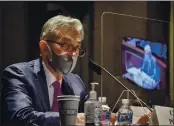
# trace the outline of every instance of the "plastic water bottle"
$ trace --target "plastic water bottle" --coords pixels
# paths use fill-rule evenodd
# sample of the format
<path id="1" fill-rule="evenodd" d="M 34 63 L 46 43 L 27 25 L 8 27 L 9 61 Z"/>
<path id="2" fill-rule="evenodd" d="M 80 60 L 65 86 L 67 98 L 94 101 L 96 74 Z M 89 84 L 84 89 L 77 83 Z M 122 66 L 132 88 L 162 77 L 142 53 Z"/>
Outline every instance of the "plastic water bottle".
<path id="1" fill-rule="evenodd" d="M 130 108 L 129 103 L 129 99 L 122 99 L 122 105 L 118 112 L 117 124 L 120 125 L 131 125 L 132 123 L 133 112 Z"/>
<path id="2" fill-rule="evenodd" d="M 99 97 L 99 102 L 103 103 L 102 104 L 102 108 L 101 117 L 101 124 L 104 124 L 106 126 L 110 124 L 111 112 L 111 111 L 110 107 L 106 104 L 106 99 L 107 101 L 106 97 Z"/>

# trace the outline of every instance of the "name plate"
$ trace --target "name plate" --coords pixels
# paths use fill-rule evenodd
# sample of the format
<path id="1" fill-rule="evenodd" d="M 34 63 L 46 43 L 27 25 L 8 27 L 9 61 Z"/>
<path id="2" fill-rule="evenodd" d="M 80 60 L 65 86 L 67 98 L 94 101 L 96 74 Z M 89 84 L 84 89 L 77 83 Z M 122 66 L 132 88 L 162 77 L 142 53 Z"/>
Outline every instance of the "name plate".
<path id="1" fill-rule="evenodd" d="M 161 106 L 155 106 L 153 111 L 152 114 L 151 118 L 152 120 L 152 125 L 174 125 L 174 108 Z"/>

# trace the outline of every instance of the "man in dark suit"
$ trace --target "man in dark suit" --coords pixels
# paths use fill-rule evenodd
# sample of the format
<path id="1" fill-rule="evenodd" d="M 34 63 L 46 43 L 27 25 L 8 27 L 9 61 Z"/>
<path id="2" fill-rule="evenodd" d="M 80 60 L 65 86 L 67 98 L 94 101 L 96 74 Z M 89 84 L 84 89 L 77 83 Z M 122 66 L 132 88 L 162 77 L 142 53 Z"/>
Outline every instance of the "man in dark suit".
<path id="1" fill-rule="evenodd" d="M 81 48 L 81 42 L 84 36 L 83 26 L 79 20 L 74 18 L 58 15 L 48 20 L 44 25 L 41 32 L 39 47 L 40 46 L 41 57 L 39 59 L 28 62 L 14 64 L 6 68 L 3 73 L 2 80 L 1 100 L 2 108 L 2 124 L 9 125 L 24 126 L 59 126 L 59 117 L 57 101 L 56 96 L 64 94 L 65 95 L 76 95 L 80 96 L 79 112 L 84 112 L 84 103 L 88 97 L 86 89 L 82 81 L 78 75 L 71 73 L 75 66 L 78 58 L 79 57 L 83 56 L 85 52 Z"/>
<path id="2" fill-rule="evenodd" d="M 154 56 L 152 54 L 150 45 L 146 45 L 144 48 L 145 55 L 144 56 L 143 63 L 141 69 L 143 71 L 150 77 L 155 80 L 156 80 L 156 66 L 157 68 L 156 64 L 156 60 Z"/>

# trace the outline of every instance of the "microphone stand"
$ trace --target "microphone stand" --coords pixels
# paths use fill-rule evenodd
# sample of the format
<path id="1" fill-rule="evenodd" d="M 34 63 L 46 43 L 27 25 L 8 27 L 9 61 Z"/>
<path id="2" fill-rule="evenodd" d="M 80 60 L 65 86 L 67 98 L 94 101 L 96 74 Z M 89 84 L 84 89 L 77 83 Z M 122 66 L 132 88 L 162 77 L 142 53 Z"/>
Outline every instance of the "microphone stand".
<path id="1" fill-rule="evenodd" d="M 142 101 L 138 96 L 133 93 L 135 92 L 133 92 L 121 82 L 107 70 L 103 67 L 98 65 L 98 64 L 93 61 L 92 62 L 91 58 L 89 64 L 93 66 L 92 67 L 96 70 L 98 70 L 96 72 L 101 74 L 101 69 L 104 71 L 115 80 L 122 86 L 127 90 L 135 97 L 142 103 L 152 112 L 152 111 L 145 102 Z"/>

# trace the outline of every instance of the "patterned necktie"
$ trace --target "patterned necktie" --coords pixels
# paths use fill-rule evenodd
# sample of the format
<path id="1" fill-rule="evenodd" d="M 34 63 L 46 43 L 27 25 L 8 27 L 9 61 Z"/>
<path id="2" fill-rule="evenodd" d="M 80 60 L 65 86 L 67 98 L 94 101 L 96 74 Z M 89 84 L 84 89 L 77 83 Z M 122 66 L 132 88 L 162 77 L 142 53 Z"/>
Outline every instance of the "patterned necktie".
<path id="1" fill-rule="evenodd" d="M 57 100 L 57 96 L 63 95 L 62 94 L 61 89 L 59 81 L 55 81 L 52 85 L 53 85 L 54 89 L 53 103 L 52 107 L 52 111 L 57 112 L 59 111 L 58 101 Z"/>

